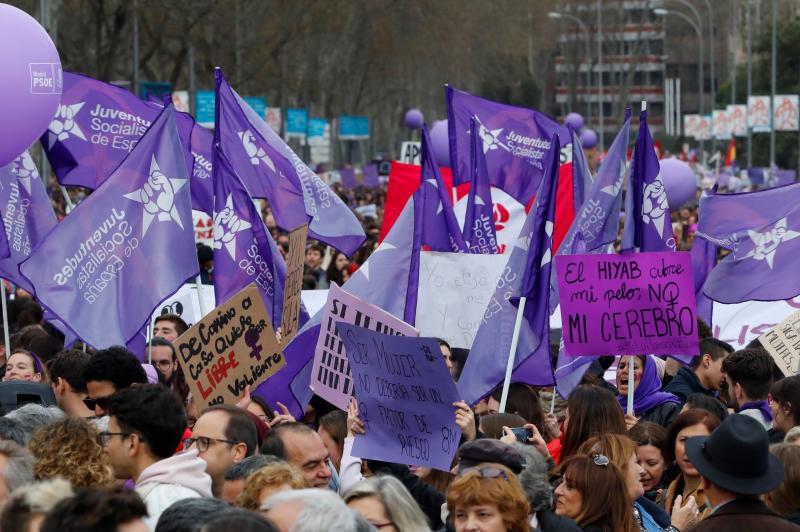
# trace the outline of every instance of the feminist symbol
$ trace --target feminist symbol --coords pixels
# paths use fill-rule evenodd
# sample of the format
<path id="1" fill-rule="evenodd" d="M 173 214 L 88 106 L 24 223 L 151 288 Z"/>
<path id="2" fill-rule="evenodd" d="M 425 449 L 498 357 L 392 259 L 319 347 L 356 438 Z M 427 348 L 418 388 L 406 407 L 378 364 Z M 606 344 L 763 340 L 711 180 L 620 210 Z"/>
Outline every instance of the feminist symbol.
<path id="1" fill-rule="evenodd" d="M 245 333 L 244 338 L 246 345 L 251 348 L 250 357 L 255 359 L 260 362 L 261 359 L 261 351 L 263 351 L 263 347 L 259 345 L 259 333 L 255 328 L 251 328 Z"/>

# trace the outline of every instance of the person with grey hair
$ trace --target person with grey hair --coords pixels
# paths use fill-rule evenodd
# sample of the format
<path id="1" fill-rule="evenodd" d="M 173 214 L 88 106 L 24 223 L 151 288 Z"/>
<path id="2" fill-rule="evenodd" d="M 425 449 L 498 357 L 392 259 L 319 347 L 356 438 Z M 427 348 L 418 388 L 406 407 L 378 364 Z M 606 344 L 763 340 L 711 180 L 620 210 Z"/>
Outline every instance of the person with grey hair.
<path id="1" fill-rule="evenodd" d="M 324 489 L 312 488 L 311 489 L 293 490 L 278 493 L 269 498 L 261 507 L 261 513 L 277 525 L 280 530 L 287 532 L 317 532 L 323 530 L 335 530 L 339 532 L 355 532 L 357 524 L 354 514 L 335 493 Z"/>
<path id="2" fill-rule="evenodd" d="M 525 468 L 518 474 L 518 478 L 531 505 L 530 525 L 533 530 L 541 530 L 545 532 L 580 532 L 581 528 L 573 521 L 567 518 L 555 515 L 551 508 L 553 507 L 553 495 L 548 474 L 548 461 L 534 446 L 517 442 L 509 444 L 525 458 Z"/>
<path id="3" fill-rule="evenodd" d="M 281 462 L 284 461 L 272 455 L 257 454 L 248 457 L 240 462 L 234 464 L 225 472 L 222 493 L 222 499 L 229 504 L 233 504 L 237 499 L 244 489 L 246 479 L 254 472 L 269 464 Z"/>
<path id="4" fill-rule="evenodd" d="M 397 478 L 386 475 L 378 475 L 366 479 L 358 483 L 344 495 L 344 500 L 348 507 L 356 511 L 376 528 L 382 528 L 391 524 L 398 532 L 424 532 L 429 531 L 430 527 L 425 516 L 406 488 Z"/>
<path id="5" fill-rule="evenodd" d="M 280 532 L 280 529 L 270 520 L 256 514 L 239 509 L 235 509 L 233 513 L 218 517 L 212 519 L 201 528 L 199 532 Z"/>
<path id="6" fill-rule="evenodd" d="M 4 506 L 0 515 L 0 530 L 15 531 L 21 531 L 38 530 L 38 526 L 50 510 L 62 500 L 73 496 L 74 492 L 69 482 L 60 477 L 23 486 L 15 490 L 11 495 Z"/>
<path id="7" fill-rule="evenodd" d="M 784 442 L 793 444 L 800 445 L 800 426 L 796 426 L 789 430 L 786 434 L 784 438 Z"/>
<path id="8" fill-rule="evenodd" d="M 203 526 L 216 517 L 223 517 L 238 511 L 222 500 L 209 497 L 205 498 L 190 498 L 179 500 L 167 508 L 160 516 L 155 528 L 155 532 L 199 532 Z"/>
<path id="9" fill-rule="evenodd" d="M 0 418 L 0 440 L 12 441 L 22 446 L 26 446 L 25 435 L 19 423 L 2 415 Z"/>
<path id="10" fill-rule="evenodd" d="M 18 423 L 24 435 L 25 446 L 27 445 L 35 432 L 42 427 L 65 417 L 64 412 L 59 408 L 55 406 L 50 406 L 46 407 L 35 403 L 28 403 L 14 410 L 6 415 L 6 417 Z"/>
<path id="11" fill-rule="evenodd" d="M 33 469 L 34 462 L 32 457 L 28 451 L 24 448 L 11 441 L 0 441 L 0 504 L 8 499 L 9 495 L 15 490 L 33 482 L 34 478 Z"/>

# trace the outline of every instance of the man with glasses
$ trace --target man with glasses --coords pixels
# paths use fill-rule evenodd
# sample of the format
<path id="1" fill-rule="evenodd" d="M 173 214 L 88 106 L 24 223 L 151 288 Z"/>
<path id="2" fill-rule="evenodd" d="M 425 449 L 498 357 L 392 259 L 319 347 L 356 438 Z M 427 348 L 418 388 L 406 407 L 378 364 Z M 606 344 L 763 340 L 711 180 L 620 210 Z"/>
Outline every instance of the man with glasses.
<path id="1" fill-rule="evenodd" d="M 173 378 L 178 368 L 177 358 L 175 350 L 170 341 L 160 337 L 154 337 L 151 341 L 148 354 L 152 364 L 156 369 L 164 378 L 164 383 L 171 386 L 173 381 Z"/>
<path id="2" fill-rule="evenodd" d="M 116 346 L 98 351 L 91 358 L 84 369 L 83 376 L 87 396 L 84 400 L 86 407 L 93 411 L 98 418 L 108 414 L 108 404 L 110 396 L 116 392 L 135 384 L 144 384 L 148 383 L 146 374 L 139 361 L 132 353 L 120 346 Z"/>
<path id="3" fill-rule="evenodd" d="M 100 442 L 109 458 L 117 479 L 134 479 L 136 492 L 141 496 L 147 506 L 148 514 L 147 524 L 153 530 L 161 513 L 173 503 L 186 498 L 211 496 L 211 479 L 206 472 L 206 463 L 198 457 L 198 452 L 195 448 L 175 455 L 186 425 L 186 417 L 180 400 L 172 391 L 162 385 L 143 385 L 118 391 L 108 399 L 109 421 L 108 430 L 100 433 Z"/>
<path id="4" fill-rule="evenodd" d="M 257 433 L 254 423 L 242 409 L 229 405 L 216 405 L 206 409 L 198 418 L 193 428 L 193 436 L 184 442 L 184 447 L 198 451 L 200 458 L 206 462 L 207 466 L 206 470 L 212 480 L 212 492 L 216 498 L 222 497 L 226 471 L 233 465 L 254 454 L 257 449 Z"/>

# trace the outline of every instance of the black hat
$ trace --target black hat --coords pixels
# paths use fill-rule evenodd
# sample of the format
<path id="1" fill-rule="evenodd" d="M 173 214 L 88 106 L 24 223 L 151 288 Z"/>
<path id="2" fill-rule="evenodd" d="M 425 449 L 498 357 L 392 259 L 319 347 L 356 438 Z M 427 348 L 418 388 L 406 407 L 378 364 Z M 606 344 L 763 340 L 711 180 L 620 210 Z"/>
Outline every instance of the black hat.
<path id="1" fill-rule="evenodd" d="M 509 445 L 498 440 L 487 438 L 481 438 L 466 443 L 460 447 L 458 451 L 459 460 L 459 468 L 475 466 L 481 463 L 497 463 L 505 466 L 517 474 L 521 472 L 525 466 L 525 460 L 522 454 Z"/>
<path id="2" fill-rule="evenodd" d="M 780 461 L 769 452 L 769 442 L 767 433 L 759 422 L 745 415 L 734 414 L 727 417 L 711 436 L 700 436 L 687 439 L 685 443 L 685 451 L 688 458 L 701 475 L 719 487 L 737 494 L 754 495 L 767 493 L 780 485 L 784 477 L 784 468 Z"/>

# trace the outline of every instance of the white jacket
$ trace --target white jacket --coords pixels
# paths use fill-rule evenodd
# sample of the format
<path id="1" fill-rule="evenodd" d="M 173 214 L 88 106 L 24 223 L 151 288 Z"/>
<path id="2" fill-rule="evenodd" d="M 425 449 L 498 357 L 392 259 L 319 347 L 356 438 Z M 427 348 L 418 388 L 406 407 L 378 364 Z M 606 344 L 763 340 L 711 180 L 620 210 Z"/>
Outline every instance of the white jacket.
<path id="1" fill-rule="evenodd" d="M 212 481 L 210 476 L 206 472 L 206 462 L 199 458 L 197 450 L 189 450 L 159 461 L 144 469 L 135 484 L 135 490 L 142 498 L 147 506 L 148 517 L 145 521 L 150 529 L 154 530 L 162 512 L 177 501 L 188 498 L 205 497 L 212 497 L 211 487 Z"/>

